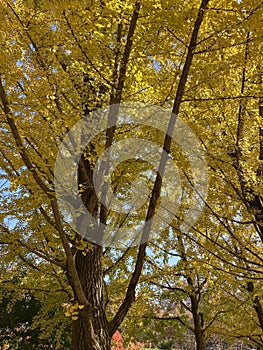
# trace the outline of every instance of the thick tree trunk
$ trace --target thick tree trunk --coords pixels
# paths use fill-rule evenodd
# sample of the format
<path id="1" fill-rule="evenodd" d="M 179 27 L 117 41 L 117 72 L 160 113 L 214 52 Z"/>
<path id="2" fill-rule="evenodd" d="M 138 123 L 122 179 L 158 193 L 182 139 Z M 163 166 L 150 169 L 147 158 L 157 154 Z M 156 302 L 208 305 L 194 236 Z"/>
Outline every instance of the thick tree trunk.
<path id="1" fill-rule="evenodd" d="M 76 254 L 75 262 L 81 283 L 87 299 L 92 308 L 87 307 L 80 311 L 78 320 L 73 322 L 72 341 L 72 350 L 110 350 L 110 338 L 108 330 L 108 323 L 106 318 L 103 285 L 102 262 L 102 247 L 98 246 L 94 246 L 85 257 L 79 250 Z"/>
<path id="2" fill-rule="evenodd" d="M 260 326 L 263 332 L 263 310 L 261 302 L 259 297 L 257 296 L 256 295 L 253 299 L 253 307 L 257 315 Z M 251 281 L 247 283 L 247 290 L 251 293 L 253 293 L 254 289 L 254 285 Z"/>
<path id="3" fill-rule="evenodd" d="M 79 310 L 78 319 L 73 322 L 72 339 L 71 350 L 110 350 L 110 341 L 109 328 L 105 312 L 104 289 L 102 261 L 102 253 L 103 249 L 100 245 L 88 243 L 91 245 L 89 250 L 86 251 L 86 256 L 78 249 L 75 254 L 75 263 L 80 282 L 89 306 Z M 81 196 L 83 202 L 90 213 L 96 217 L 98 214 L 98 204 L 96 194 L 92 183 L 93 171 L 89 161 L 82 156 L 78 173 L 78 183 L 85 187 L 85 191 Z M 93 145 L 91 143 L 87 151 L 92 155 L 94 151 Z"/>
<path id="4" fill-rule="evenodd" d="M 194 321 L 194 331 L 196 342 L 196 349 L 199 350 L 205 350 L 205 340 L 203 331 L 203 327 L 202 322 L 203 324 L 202 315 L 199 313 L 198 302 L 196 295 L 194 295 L 190 297 L 191 299 L 191 309 Z"/>

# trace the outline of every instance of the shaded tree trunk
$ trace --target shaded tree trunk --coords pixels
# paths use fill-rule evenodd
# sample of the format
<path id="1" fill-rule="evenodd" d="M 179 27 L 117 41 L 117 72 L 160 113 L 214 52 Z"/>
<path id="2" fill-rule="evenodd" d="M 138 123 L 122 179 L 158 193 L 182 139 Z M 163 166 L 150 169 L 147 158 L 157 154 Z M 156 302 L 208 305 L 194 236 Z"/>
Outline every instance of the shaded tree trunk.
<path id="1" fill-rule="evenodd" d="M 205 350 L 205 341 L 203 328 L 204 326 L 203 314 L 200 313 L 199 308 L 199 301 L 200 301 L 199 297 L 196 293 L 194 285 L 193 280 L 189 275 L 187 279 L 188 286 L 190 286 L 192 290 L 190 294 L 189 293 L 191 303 L 191 307 L 189 311 L 191 311 L 193 317 L 194 325 L 193 329 L 192 329 L 194 333 L 196 342 L 196 349 L 199 350 Z M 184 251 L 183 255 L 183 261 L 188 262 Z M 181 243 L 182 245 L 182 240 Z"/>
<path id="2" fill-rule="evenodd" d="M 253 307 L 256 313 L 258 318 L 259 324 L 263 332 L 263 310 L 261 302 L 259 297 L 257 296 L 256 295 L 253 299 Z M 251 293 L 253 293 L 254 289 L 254 285 L 252 281 L 251 281 L 247 283 L 247 290 Z"/>
<path id="3" fill-rule="evenodd" d="M 191 301 L 191 309 L 193 317 L 194 323 L 194 333 L 196 341 L 196 349 L 199 350 L 205 350 L 205 340 L 203 330 L 203 323 L 202 314 L 200 314 L 198 306 L 198 301 L 196 295 L 194 295 L 190 297 Z"/>
<path id="4" fill-rule="evenodd" d="M 87 299 L 91 307 L 92 308 L 87 308 L 87 307 L 80 311 L 78 319 L 73 322 L 72 341 L 72 350 L 110 350 L 110 336 L 108 330 L 108 323 L 106 317 L 103 285 L 102 262 L 102 247 L 98 246 L 94 246 L 85 257 L 79 250 L 76 254 L 75 261 L 81 283 Z"/>
<path id="5" fill-rule="evenodd" d="M 76 249 L 75 254 L 75 264 L 81 285 L 88 303 L 88 305 L 79 311 L 78 319 L 73 321 L 72 336 L 72 341 L 71 350 L 110 350 L 111 337 L 109 333 L 109 326 L 106 316 L 104 294 L 103 268 L 102 263 L 103 248 L 99 245 L 86 241 L 88 245 L 84 255 L 82 251 Z M 82 156 L 79 164 L 78 175 L 78 183 L 86 189 L 81 195 L 82 200 L 88 211 L 95 217 L 98 215 L 98 201 L 92 180 L 93 176 L 93 168 L 89 161 Z M 91 142 L 86 149 L 90 156 L 94 155 L 94 147 Z M 79 217 L 80 223 L 83 218 Z"/>

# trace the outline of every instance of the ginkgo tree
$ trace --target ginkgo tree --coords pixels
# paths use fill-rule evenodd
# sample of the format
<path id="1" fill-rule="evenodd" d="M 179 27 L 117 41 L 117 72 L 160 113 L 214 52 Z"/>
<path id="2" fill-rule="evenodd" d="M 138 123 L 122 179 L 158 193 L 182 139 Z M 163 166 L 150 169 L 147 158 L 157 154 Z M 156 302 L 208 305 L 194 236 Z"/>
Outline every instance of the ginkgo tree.
<path id="1" fill-rule="evenodd" d="M 192 85 L 184 99 L 185 112 L 192 127 L 200 137 L 207 151 L 209 165 L 211 170 L 210 191 L 202 217 L 198 225 L 185 234 L 192 243 L 188 243 L 190 253 L 186 255 L 190 262 L 190 266 L 198 265 L 198 274 L 205 277 L 209 266 L 219 272 L 222 277 L 221 285 L 213 287 L 214 293 L 214 305 L 210 305 L 210 315 L 214 314 L 212 332 L 221 335 L 226 339 L 235 338 L 253 341 L 261 346 L 262 340 L 262 263 L 261 212 L 261 152 L 262 97 L 262 64 L 259 60 L 262 46 L 262 35 L 258 30 L 258 24 L 262 18 L 262 4 L 242 2 L 242 7 L 229 9 L 219 7 L 213 8 L 217 18 L 215 30 L 219 39 L 215 40 L 211 35 L 203 41 L 204 47 L 196 51 L 196 56 L 205 54 L 207 59 L 199 62 L 199 66 L 194 67 L 199 73 L 188 83 Z M 181 289 L 183 295 L 189 295 L 189 290 L 181 288 L 183 276 L 171 285 L 175 275 L 179 275 L 177 268 L 161 270 L 160 274 L 164 278 L 166 271 L 172 276 L 164 288 L 175 291 Z M 208 315 L 203 313 L 196 318 L 200 325 Z M 166 242 L 167 256 L 172 256 L 172 247 Z M 192 298 L 200 292 L 198 283 L 193 290 Z M 238 15 L 222 18 L 228 10 Z M 176 316 L 169 319 L 181 322 L 180 318 L 174 310 Z M 205 339 L 205 326 L 199 334 Z M 221 27 L 223 22 L 228 29 L 224 32 Z M 159 250 L 166 255 L 161 242 Z M 222 75 L 222 79 L 218 80 L 219 71 Z M 215 280 L 217 272 L 211 275 Z M 204 346 L 197 343 L 197 349 Z M 185 297 L 181 296 L 181 301 L 185 302 Z M 165 321 L 170 316 L 159 319 Z M 195 250 L 194 259 L 190 256 Z M 204 262 L 203 266 L 199 264 L 200 260 Z M 217 309 L 217 300 L 221 307 Z M 211 284 L 211 276 L 207 280 Z M 196 246 L 202 247 L 196 251 Z"/>
<path id="2" fill-rule="evenodd" d="M 200 221 L 195 231 L 194 242 L 204 247 L 217 259 L 221 261 L 220 266 L 213 262 L 213 267 L 221 269 L 229 283 L 229 293 L 236 298 L 237 304 L 243 301 L 244 307 L 237 308 L 236 315 L 237 325 L 233 325 L 233 315 L 230 319 L 232 335 L 236 333 L 239 338 L 253 338 L 257 342 L 261 343 L 262 335 L 262 287 L 260 281 L 262 277 L 262 237 L 261 232 L 262 206 L 261 190 L 262 126 L 262 63 L 261 59 L 262 43 L 262 33 L 257 30 L 262 17 L 262 5 L 256 2 L 250 3 L 242 2 L 241 11 L 237 17 L 233 16 L 229 17 L 230 23 L 225 33 L 221 32 L 219 41 L 208 41 L 212 38 L 207 38 L 207 60 L 200 63 L 199 68 L 204 78 L 196 81 L 193 76 L 193 86 L 196 85 L 195 95 L 191 97 L 191 89 L 186 101 L 188 117 L 193 113 L 193 119 L 199 135 L 207 151 L 209 165 L 211 170 L 210 183 L 210 192 L 204 212 L 204 221 Z M 218 79 L 218 68 L 221 72 L 222 79 Z M 212 59 L 213 51 L 218 53 Z M 243 314 L 241 309 L 246 309 L 247 313 Z M 236 277 L 231 282 L 231 275 Z M 222 47 L 217 46 L 220 40 Z M 191 113 L 191 102 L 194 106 Z M 217 25 L 220 27 L 220 19 Z M 233 303 L 229 297 L 229 303 Z M 249 301 L 245 305 L 244 300 Z M 214 10 L 220 12 L 218 8 Z"/>
<path id="3" fill-rule="evenodd" d="M 260 60 L 262 47 L 262 35 L 258 30 L 258 24 L 262 16 L 262 4 L 243 2 L 243 14 L 239 16 L 237 24 L 242 27 L 237 32 L 239 44 L 238 49 L 233 47 L 230 39 L 229 44 L 212 64 L 217 64 L 224 73 L 221 80 L 214 84 L 211 78 L 209 87 L 205 82 L 200 84 L 204 98 L 195 96 L 196 102 L 205 115 L 206 126 L 204 130 L 203 139 L 210 158 L 209 162 L 213 171 L 217 175 L 212 175 L 213 182 L 211 194 L 213 196 L 207 204 L 207 211 L 211 213 L 210 225 L 206 229 L 208 248 L 214 250 L 215 255 L 223 260 L 224 269 L 235 273 L 242 286 L 246 285 L 247 293 L 253 293 L 252 304 L 262 330 L 261 286 L 256 288 L 257 280 L 262 278 L 262 252 L 261 217 L 262 213 L 261 184 L 262 133 L 261 129 L 262 119 L 262 64 Z M 208 104 L 218 111 L 211 118 Z M 215 95 L 211 100 L 207 94 L 212 87 Z M 233 30 L 228 29 L 227 38 L 233 37 Z M 208 140 L 210 134 L 215 141 L 214 146 Z M 214 51 L 218 49 L 212 44 Z M 202 128 L 201 123 L 198 123 L 198 127 Z M 202 106 L 205 99 L 207 104 Z M 204 230 L 200 229 L 205 237 Z"/>
<path id="4" fill-rule="evenodd" d="M 177 115 L 182 116 L 203 143 L 203 147 L 210 154 L 229 156 L 220 143 L 225 127 L 225 114 L 229 114 L 236 102 L 225 105 L 229 97 L 241 104 L 244 97 L 237 87 L 240 80 L 234 71 L 244 69 L 244 59 L 239 57 L 239 48 L 244 49 L 251 39 L 254 50 L 258 52 L 260 32 L 254 25 L 260 17 L 261 2 L 214 1 L 204 0 L 199 2 L 166 0 L 138 1 L 73 1 L 1 0 L 0 23 L 1 46 L 0 63 L 1 141 L 1 177 L 7 184 L 1 188 L 1 252 L 6 271 L 23 271 L 20 287 L 30 290 L 45 304 L 35 322 L 50 330 L 55 322 L 62 328 L 67 316 L 72 319 L 72 349 L 110 349 L 111 338 L 123 321 L 135 301 L 136 293 L 145 292 L 144 274 L 154 274 L 147 264 L 147 256 L 155 253 L 149 240 L 152 228 L 148 223 L 160 207 L 168 189 L 162 184 L 162 176 L 169 157 L 177 158 L 177 164 L 184 166 L 180 174 L 184 177 L 183 199 L 188 200 L 195 169 L 190 169 L 190 162 L 184 159 L 183 151 L 174 151 L 175 144 L 170 135 L 177 121 Z M 134 224 L 143 223 L 143 232 L 138 247 L 115 248 L 102 246 L 101 240 L 94 242 L 72 228 L 59 205 L 55 190 L 54 175 L 57 154 L 63 140 L 76 123 L 84 117 L 90 116 L 90 128 L 97 124 L 96 110 L 109 106 L 108 127 L 88 144 L 79 159 L 77 175 L 79 196 L 87 209 L 99 222 L 97 234 L 103 236 L 103 227 L 115 221 L 128 232 Z M 124 199 L 136 174 L 149 181 L 149 195 L 138 217 L 119 215 L 109 210 L 98 198 L 93 179 L 96 162 L 105 150 L 116 144 L 123 137 L 147 138 L 163 148 L 157 173 L 146 160 L 140 162 L 127 160 L 115 170 L 112 179 L 114 195 Z M 121 102 L 154 104 L 172 111 L 164 132 L 142 125 L 115 127 Z M 210 221 L 202 218 L 198 231 L 216 235 L 220 227 L 209 211 Z M 213 189 L 207 199 L 212 201 L 221 182 L 220 173 L 211 171 Z M 178 203 L 182 205 L 177 214 L 177 220 L 187 222 L 188 204 Z M 155 243 L 169 241 L 170 230 L 166 229 L 159 233 Z M 233 204 L 229 216 L 238 218 L 238 204 Z M 247 27 L 254 23 L 252 30 L 255 40 L 247 37 Z M 231 131 L 237 125 L 234 119 L 229 118 Z M 225 193 L 221 191 L 218 199 L 225 201 Z M 230 143 L 228 130 L 225 139 Z M 48 318 L 53 312 L 53 319 Z M 204 349 L 203 342 L 199 348 Z"/>
<path id="5" fill-rule="evenodd" d="M 73 302 L 70 312 L 73 320 L 72 349 L 109 349 L 111 337 L 123 320 L 135 298 L 135 289 L 142 271 L 147 243 L 140 245 L 124 298 L 111 319 L 107 317 L 102 261 L 104 255 L 102 246 L 83 241 L 82 237 L 71 233 L 60 212 L 54 191 L 53 169 L 57 147 L 63 136 L 79 118 L 106 104 L 115 105 L 132 96 L 137 100 L 147 99 L 151 103 L 151 95 L 147 89 L 159 81 L 153 58 L 160 49 L 158 45 L 147 49 L 149 39 L 143 33 L 152 26 L 152 36 L 157 38 L 161 25 L 160 4 L 153 2 L 146 5 L 139 3 L 108 2 L 82 3 L 78 2 L 48 3 L 25 1 L 17 2 L 1 1 L 1 25 L 10 29 L 4 31 L 4 41 L 1 55 L 1 75 L 0 92 L 3 115 L 2 123 L 3 141 L 6 146 L 2 152 L 2 166 L 11 183 L 11 194 L 4 204 L 4 210 L 14 223 L 13 229 L 3 218 L 1 243 L 18 254 L 36 270 L 40 269 L 38 265 L 43 261 L 43 271 L 51 265 L 56 276 L 62 270 L 63 276 L 55 282 L 63 284 L 66 279 L 71 288 L 70 292 Z M 187 34 L 189 46 L 182 62 L 183 68 L 174 101 L 173 117 L 178 113 L 193 58 L 193 52 L 208 1 L 203 1 L 199 7 L 192 10 L 193 23 L 189 24 Z M 106 223 L 107 209 L 99 204 L 89 183 L 92 179 L 92 150 L 88 149 L 80 159 L 79 186 L 86 186 L 82 198 L 85 205 L 93 215 L 98 214 L 102 223 Z M 150 219 L 155 211 L 162 183 L 161 177 L 157 173 L 145 218 Z M 106 148 L 114 143 L 115 126 L 107 129 L 105 143 Z M 171 140 L 166 134 L 163 147 L 169 152 Z M 150 227 L 146 225 L 144 231 L 144 243 L 149 236 Z M 110 116 L 117 118 L 117 111 L 111 107 Z M 167 3 L 163 11 L 173 10 L 172 4 Z M 143 81 L 143 76 L 146 72 L 149 80 Z M 166 29 L 164 35 L 173 36 Z M 13 210 L 9 207 L 12 198 Z M 176 122 L 172 116 L 170 123 Z M 148 15 L 153 10 L 153 17 Z M 170 63 L 170 70 L 175 69 Z"/>

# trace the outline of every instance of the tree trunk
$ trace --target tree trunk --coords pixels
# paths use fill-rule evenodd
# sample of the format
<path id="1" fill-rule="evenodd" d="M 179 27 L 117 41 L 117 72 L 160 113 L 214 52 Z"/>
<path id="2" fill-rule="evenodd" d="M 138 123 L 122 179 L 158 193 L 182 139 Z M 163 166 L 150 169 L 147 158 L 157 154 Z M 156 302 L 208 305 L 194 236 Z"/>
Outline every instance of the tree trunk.
<path id="1" fill-rule="evenodd" d="M 72 350 L 110 350 L 110 341 L 111 341 L 108 330 L 108 323 L 106 317 L 103 284 L 102 261 L 102 247 L 95 245 L 87 252 L 87 256 L 84 256 L 81 251 L 77 251 L 75 260 L 77 269 L 81 283 L 87 299 L 91 306 L 91 310 L 87 307 L 80 311 L 78 319 L 73 322 L 72 341 Z"/>
<path id="2" fill-rule="evenodd" d="M 103 249 L 100 245 L 89 243 L 90 249 L 85 250 L 86 256 L 78 249 L 75 254 L 75 263 L 81 285 L 88 303 L 88 306 L 79 311 L 78 319 L 73 322 L 71 350 L 110 350 L 110 343 L 111 339 L 109 333 L 109 326 L 106 318 L 104 294 L 104 283 L 103 278 L 102 255 Z M 78 183 L 85 188 L 85 192 L 81 194 L 81 198 L 87 209 L 95 218 L 98 214 L 98 203 L 92 180 L 93 178 L 93 170 L 88 160 L 82 155 L 78 172 Z M 87 148 L 87 151 L 91 156 L 94 152 L 94 148 L 91 143 Z"/>
<path id="3" fill-rule="evenodd" d="M 260 326 L 263 332 L 263 310 L 261 302 L 259 297 L 257 296 L 256 295 L 253 299 L 253 307 L 257 315 Z M 254 289 L 254 285 L 251 281 L 247 283 L 247 290 L 251 293 L 253 293 Z"/>
<path id="4" fill-rule="evenodd" d="M 202 315 L 199 313 L 198 302 L 196 295 L 193 295 L 189 298 L 191 298 L 191 309 L 194 321 L 194 331 L 196 342 L 196 349 L 199 350 L 205 350 L 205 341 L 203 331 L 203 327 L 202 322 L 203 324 Z"/>

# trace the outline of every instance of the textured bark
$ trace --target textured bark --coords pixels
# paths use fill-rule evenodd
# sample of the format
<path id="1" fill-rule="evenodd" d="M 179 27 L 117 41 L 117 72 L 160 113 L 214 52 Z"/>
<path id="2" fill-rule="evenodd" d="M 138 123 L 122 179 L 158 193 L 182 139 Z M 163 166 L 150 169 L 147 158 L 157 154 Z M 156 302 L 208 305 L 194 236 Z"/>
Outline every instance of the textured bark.
<path id="1" fill-rule="evenodd" d="M 190 297 L 191 301 L 191 311 L 193 316 L 194 324 L 194 333 L 196 341 L 196 349 L 199 350 L 205 350 L 205 340 L 203 331 L 203 327 L 202 322 L 203 324 L 202 316 L 199 312 L 198 301 L 196 295 L 194 295 Z"/>
<path id="2" fill-rule="evenodd" d="M 91 248 L 86 251 L 86 256 L 80 251 L 76 249 L 75 256 L 75 264 L 81 285 L 87 300 L 87 305 L 84 309 L 80 311 L 78 319 L 73 322 L 72 337 L 72 341 L 71 350 L 82 350 L 86 349 L 93 350 L 110 350 L 110 338 L 108 330 L 108 324 L 105 312 L 104 289 L 102 259 L 103 248 L 98 245 L 89 243 Z M 78 183 L 84 186 L 85 190 L 81 197 L 89 212 L 95 216 L 98 212 L 98 201 L 92 181 L 93 171 L 90 162 L 82 156 L 80 161 L 80 165 L 78 175 Z M 87 151 L 92 157 L 93 151 L 93 145 L 91 143 Z"/>
<path id="3" fill-rule="evenodd" d="M 103 286 L 102 263 L 102 247 L 98 246 L 94 246 L 85 257 L 79 250 L 76 254 L 75 261 L 79 276 L 82 286 L 85 291 L 85 295 L 91 308 L 85 308 L 80 312 L 78 320 L 73 322 L 72 343 L 72 350 L 80 350 L 84 349 L 95 350 L 110 350 L 110 339 L 105 311 L 105 307 Z"/>
<path id="4" fill-rule="evenodd" d="M 254 296 L 253 301 L 253 307 L 257 315 L 260 326 L 263 332 L 263 310 L 261 302 L 259 297 L 258 296 Z M 254 285 L 251 281 L 247 283 L 247 290 L 251 293 L 253 293 L 254 289 Z"/>

